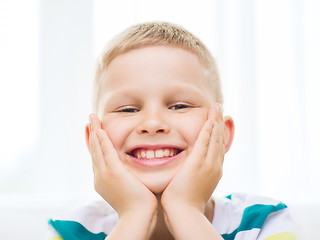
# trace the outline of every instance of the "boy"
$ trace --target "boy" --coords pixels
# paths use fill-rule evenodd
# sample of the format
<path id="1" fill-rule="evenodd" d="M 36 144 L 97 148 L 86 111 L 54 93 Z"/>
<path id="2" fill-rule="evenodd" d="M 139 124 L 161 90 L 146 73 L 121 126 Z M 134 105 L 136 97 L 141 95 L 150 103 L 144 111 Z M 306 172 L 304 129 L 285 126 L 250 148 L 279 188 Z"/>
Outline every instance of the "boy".
<path id="1" fill-rule="evenodd" d="M 87 144 L 92 158 L 94 175 L 95 189 L 105 201 L 86 206 L 49 221 L 53 236 L 57 239 L 181 239 L 185 240 L 190 239 L 295 239 L 292 230 L 287 208 L 284 204 L 271 199 L 239 194 L 231 195 L 224 199 L 211 198 L 211 196 L 221 177 L 224 155 L 230 148 L 234 133 L 234 124 L 231 117 L 223 117 L 221 108 L 222 98 L 220 83 L 214 60 L 204 45 L 191 34 L 182 28 L 173 24 L 156 22 L 133 26 L 116 37 L 106 48 L 98 61 L 95 82 L 94 106 L 96 114 L 91 114 L 86 132 Z M 106 203 L 110 204 L 115 211 L 106 211 Z"/>

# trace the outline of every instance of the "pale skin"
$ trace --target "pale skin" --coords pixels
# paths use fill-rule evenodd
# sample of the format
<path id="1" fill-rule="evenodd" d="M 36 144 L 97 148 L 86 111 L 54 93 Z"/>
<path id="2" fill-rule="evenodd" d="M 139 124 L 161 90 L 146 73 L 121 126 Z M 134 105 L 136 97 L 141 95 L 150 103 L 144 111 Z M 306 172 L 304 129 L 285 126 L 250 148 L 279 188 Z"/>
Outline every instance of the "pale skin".
<path id="1" fill-rule="evenodd" d="M 108 67 L 105 78 L 105 98 L 102 97 L 103 111 L 101 120 L 94 114 L 90 114 L 90 123 L 87 128 L 87 144 L 92 157 L 94 175 L 95 189 L 119 214 L 119 221 L 107 239 L 223 239 L 211 224 L 214 213 L 214 202 L 210 198 L 222 175 L 222 167 L 225 153 L 231 146 L 235 125 L 230 117 L 223 117 L 220 104 L 216 103 L 211 89 L 206 85 L 201 64 L 195 55 L 181 48 L 163 47 L 149 47 L 130 51 L 115 58 Z M 142 166 L 134 162 L 128 151 L 142 144 L 149 146 L 172 145 L 179 149 L 179 154 L 171 161 L 164 165 Z M 133 87 L 140 85 L 144 88 L 138 89 Z"/>

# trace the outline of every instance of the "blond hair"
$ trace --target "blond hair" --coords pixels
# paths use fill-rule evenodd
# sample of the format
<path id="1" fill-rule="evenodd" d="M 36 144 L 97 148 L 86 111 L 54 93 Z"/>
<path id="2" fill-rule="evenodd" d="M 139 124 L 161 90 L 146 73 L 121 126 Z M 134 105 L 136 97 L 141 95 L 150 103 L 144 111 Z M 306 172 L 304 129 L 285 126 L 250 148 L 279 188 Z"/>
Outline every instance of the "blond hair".
<path id="1" fill-rule="evenodd" d="M 93 107 L 95 112 L 98 112 L 99 106 L 99 102 L 103 81 L 103 74 L 112 60 L 119 55 L 127 52 L 131 50 L 149 46 L 171 46 L 183 48 L 197 55 L 204 68 L 205 74 L 213 88 L 215 92 L 216 102 L 223 103 L 223 99 L 220 82 L 217 69 L 216 64 L 214 59 L 206 47 L 198 38 L 182 27 L 171 23 L 163 22 L 150 22 L 135 25 L 128 28 L 124 31 L 113 38 L 105 47 L 97 60 L 94 81 L 93 92 Z"/>

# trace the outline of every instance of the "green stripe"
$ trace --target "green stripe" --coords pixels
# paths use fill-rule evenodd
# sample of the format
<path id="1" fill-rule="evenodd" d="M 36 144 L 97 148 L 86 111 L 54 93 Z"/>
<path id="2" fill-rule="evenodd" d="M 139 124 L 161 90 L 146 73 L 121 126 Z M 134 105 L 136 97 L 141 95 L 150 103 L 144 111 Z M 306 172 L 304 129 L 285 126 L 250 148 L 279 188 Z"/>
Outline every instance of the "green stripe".
<path id="1" fill-rule="evenodd" d="M 247 231 L 256 228 L 261 229 L 266 220 L 269 215 L 273 213 L 281 210 L 287 207 L 285 204 L 281 203 L 277 204 L 279 205 L 266 205 L 258 204 L 247 207 L 244 211 L 239 227 L 229 234 L 223 234 L 222 237 L 226 240 L 234 240 L 234 239 L 237 234 L 238 233 L 242 231 Z"/>
<path id="2" fill-rule="evenodd" d="M 63 239 L 64 240 L 103 240 L 105 239 L 107 235 L 103 232 L 96 234 L 89 231 L 82 225 L 80 223 L 72 221 L 65 221 L 59 220 L 53 221 L 51 218 L 48 223 L 53 226 L 53 227 L 60 235 Z"/>
<path id="3" fill-rule="evenodd" d="M 224 197 L 231 200 L 232 194 L 231 194 L 227 196 Z"/>

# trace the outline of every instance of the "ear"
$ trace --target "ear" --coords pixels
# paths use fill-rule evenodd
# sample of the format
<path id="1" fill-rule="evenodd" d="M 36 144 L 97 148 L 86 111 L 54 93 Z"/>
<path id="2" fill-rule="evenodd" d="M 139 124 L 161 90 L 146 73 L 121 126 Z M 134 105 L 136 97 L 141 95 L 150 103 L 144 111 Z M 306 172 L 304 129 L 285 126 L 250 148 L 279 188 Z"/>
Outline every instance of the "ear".
<path id="1" fill-rule="evenodd" d="M 229 116 L 225 116 L 224 118 L 225 136 L 225 153 L 228 152 L 229 148 L 230 148 L 233 141 L 234 133 L 234 124 L 233 119 Z"/>
<path id="2" fill-rule="evenodd" d="M 86 142 L 87 147 L 90 153 L 90 145 L 89 138 L 90 134 L 89 125 L 88 123 L 85 128 L 85 132 Z"/>

